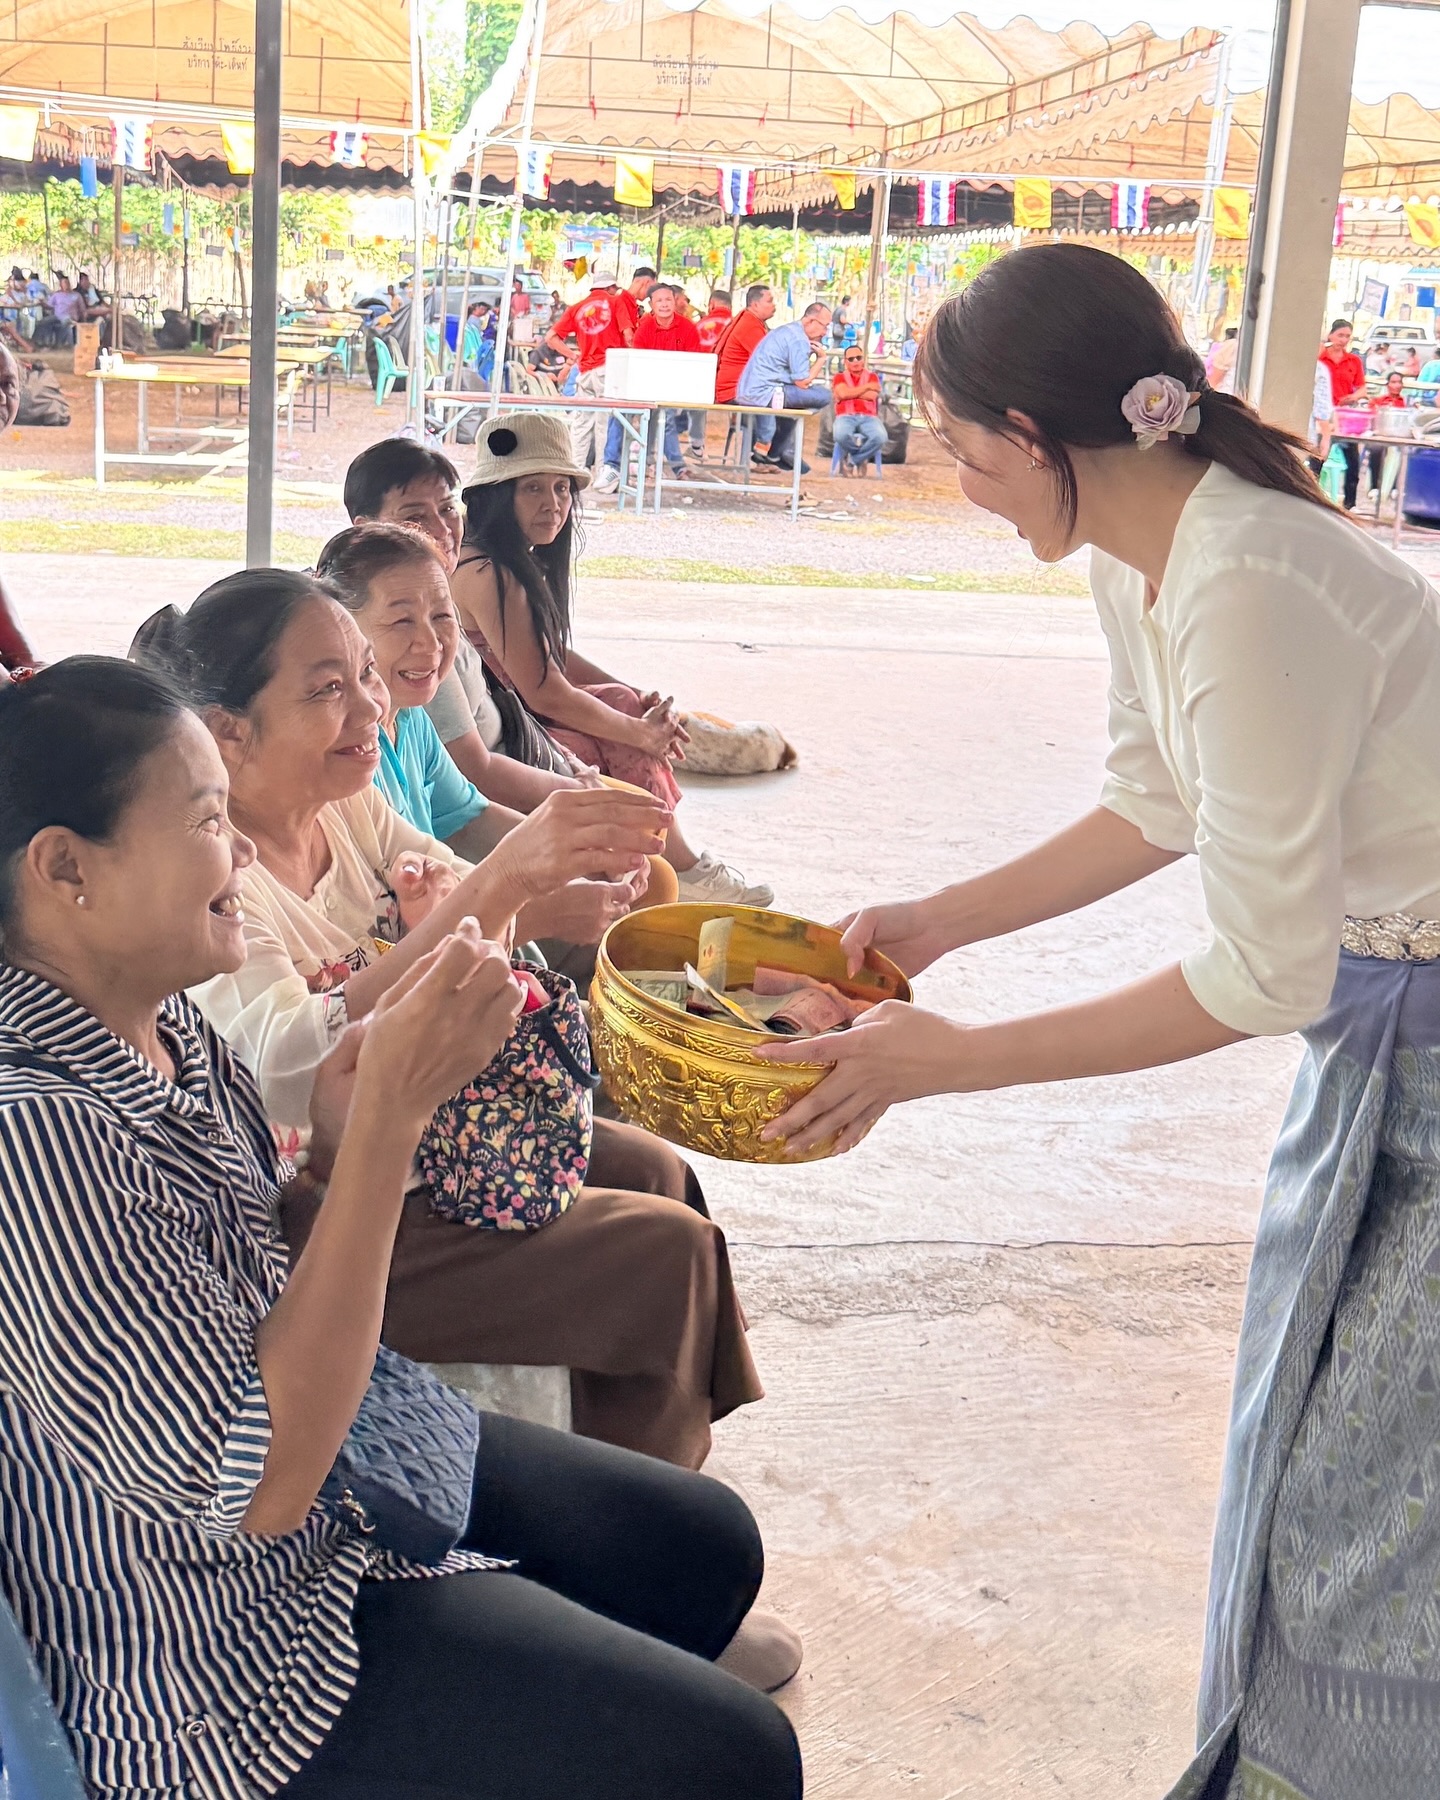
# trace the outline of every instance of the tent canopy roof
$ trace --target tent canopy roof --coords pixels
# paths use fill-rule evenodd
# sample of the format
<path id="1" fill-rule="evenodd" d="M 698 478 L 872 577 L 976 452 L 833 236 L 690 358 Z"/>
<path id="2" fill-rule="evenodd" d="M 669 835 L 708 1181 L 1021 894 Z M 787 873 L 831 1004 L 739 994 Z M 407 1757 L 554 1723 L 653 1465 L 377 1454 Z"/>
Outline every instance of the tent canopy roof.
<path id="1" fill-rule="evenodd" d="M 1072 18 L 1077 0 L 1033 0 L 1031 17 L 1014 17 L 1012 0 L 978 0 L 963 14 L 946 0 L 912 0 L 916 11 L 896 12 L 887 0 L 859 0 L 844 9 L 815 0 L 550 0 L 539 74 L 533 140 L 556 148 L 552 178 L 583 186 L 607 179 L 604 162 L 626 149 L 656 156 L 656 189 L 714 195 L 716 161 L 750 162 L 760 167 L 761 208 L 814 202 L 830 190 L 822 169 L 832 165 L 994 177 L 1026 172 L 1079 181 L 1132 178 L 1163 187 L 1195 186 L 1203 177 L 1222 30 L 1235 31 L 1229 79 L 1237 98 L 1226 178 L 1253 182 L 1268 50 L 1269 6 L 1248 0 L 1087 0 L 1088 23 Z M 1381 15 L 1366 9 L 1344 182 L 1349 192 L 1412 192 L 1440 182 L 1440 80 L 1440 15 Z M 1426 60 L 1415 56 L 1417 33 L 1436 49 L 1435 91 L 1412 97 L 1390 91 Z M 513 139 L 518 129 L 524 62 L 509 64 L 510 102 L 496 134 Z M 492 141 L 483 163 L 487 176 L 508 185 L 515 173 L 514 150 Z M 1396 59 L 1396 17 L 1404 20 L 1406 56 Z"/>
<path id="2" fill-rule="evenodd" d="M 170 156 L 223 160 L 220 121 L 249 119 L 253 114 L 255 8 L 232 0 L 14 0 L 0 19 L 0 100 L 41 106 L 43 123 L 76 133 L 96 130 L 95 153 L 108 162 L 110 116 L 128 113 L 153 116 L 155 148 Z M 329 0 L 286 0 L 282 76 L 286 160 L 296 164 L 328 161 L 327 131 L 338 125 L 363 125 L 369 135 L 367 162 L 376 170 L 399 167 L 412 121 L 409 0 L 345 6 Z"/>

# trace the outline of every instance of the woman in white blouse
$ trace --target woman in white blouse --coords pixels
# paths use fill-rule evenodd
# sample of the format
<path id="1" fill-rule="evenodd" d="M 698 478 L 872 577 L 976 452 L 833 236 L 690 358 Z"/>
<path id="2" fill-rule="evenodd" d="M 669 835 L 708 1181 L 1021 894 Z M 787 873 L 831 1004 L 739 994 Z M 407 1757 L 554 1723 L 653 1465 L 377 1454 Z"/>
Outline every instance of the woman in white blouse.
<path id="1" fill-rule="evenodd" d="M 1214 1553 L 1197 1756 L 1175 1796 L 1285 1795 L 1285 1800 L 1399 1800 L 1430 1788 L 1440 1754 L 1440 1124 L 1440 614 L 1427 582 L 1326 504 L 1301 458 L 1305 447 L 1212 387 L 1161 296 L 1122 259 L 1083 246 L 1047 245 L 1007 255 L 935 315 L 917 360 L 917 389 L 972 501 L 1011 521 L 1046 563 L 1091 545 L 1091 581 L 1112 658 L 1109 771 L 1096 809 L 1016 861 L 917 901 L 866 908 L 845 922 L 852 955 L 873 943 L 914 974 L 955 948 L 1082 908 L 1189 853 L 1197 857 L 1212 934 L 1208 947 L 1117 991 L 1028 1017 L 973 1027 L 892 1002 L 825 1048 L 833 1072 L 777 1128 L 797 1150 L 834 1135 L 845 1149 L 890 1105 L 916 1096 L 1119 1073 L 1195 1057 L 1249 1036 L 1303 1031 L 1308 1049 L 1267 1183 L 1247 1298 Z M 776 1060 L 815 1060 L 814 1043 L 768 1050 Z"/>

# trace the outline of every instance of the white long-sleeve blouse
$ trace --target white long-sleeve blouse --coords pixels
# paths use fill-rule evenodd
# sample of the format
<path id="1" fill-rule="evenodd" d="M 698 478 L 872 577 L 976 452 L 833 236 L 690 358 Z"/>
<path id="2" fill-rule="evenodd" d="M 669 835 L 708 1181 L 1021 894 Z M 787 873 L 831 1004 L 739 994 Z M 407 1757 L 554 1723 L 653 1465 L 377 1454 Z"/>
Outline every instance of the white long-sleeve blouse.
<path id="1" fill-rule="evenodd" d="M 1418 573 L 1337 512 L 1253 485 L 1212 463 L 1182 511 L 1162 585 L 1149 607 L 1144 576 L 1105 553 L 1093 553 L 1091 581 L 1111 653 L 1110 752 L 1101 801 L 1160 847 L 1197 855 L 1212 936 L 1208 947 L 1182 960 L 1184 978 L 1201 1006 L 1232 1029 L 1255 1035 L 1283 1033 L 1307 1024 L 1325 1008 L 1335 977 L 1343 918 L 1402 912 L 1440 919 L 1440 606 L 1435 592 Z"/>

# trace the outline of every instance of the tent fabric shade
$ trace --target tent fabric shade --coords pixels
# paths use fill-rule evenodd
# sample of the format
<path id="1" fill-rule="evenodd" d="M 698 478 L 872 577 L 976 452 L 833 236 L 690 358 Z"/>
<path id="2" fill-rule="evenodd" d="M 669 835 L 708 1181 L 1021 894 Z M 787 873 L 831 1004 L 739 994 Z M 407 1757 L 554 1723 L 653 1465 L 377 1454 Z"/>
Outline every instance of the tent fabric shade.
<path id="1" fill-rule="evenodd" d="M 15 0 L 0 16 L 0 101 L 43 105 L 59 121 L 91 130 L 100 163 L 109 164 L 108 125 L 114 113 L 145 113 L 155 116 L 155 149 L 170 156 L 224 161 L 220 126 L 227 120 L 250 122 L 254 95 L 254 7 L 228 0 Z M 328 130 L 361 123 L 368 131 L 367 162 L 373 168 L 399 167 L 405 158 L 403 135 L 412 130 L 409 0 L 344 7 L 319 0 L 286 0 L 283 56 L 284 158 L 297 163 L 329 160 Z"/>
<path id="2" fill-rule="evenodd" d="M 1058 183 L 1138 179 L 1153 187 L 1198 189 L 1204 174 L 1222 30 L 1236 24 L 1234 5 L 1136 5 L 1132 12 L 1159 22 L 1121 24 L 1122 5 L 1090 7 L 1106 25 L 1058 22 L 1063 6 L 1039 6 L 1045 25 L 977 0 L 983 18 L 950 12 L 937 0 L 922 20 L 874 1 L 861 17 L 821 0 L 640 0 L 550 0 L 539 74 L 533 141 L 554 148 L 553 177 L 558 191 L 607 181 L 615 154 L 637 149 L 656 156 L 656 192 L 713 198 L 715 163 L 737 159 L 757 166 L 756 213 L 823 204 L 834 192 L 825 168 L 889 166 L 897 174 L 1046 175 Z M 1440 186 L 1440 114 L 1406 94 L 1379 95 L 1370 76 L 1352 106 L 1344 185 L 1347 192 L 1412 194 Z M 1231 70 L 1234 112 L 1224 179 L 1237 187 L 1255 181 L 1266 48 L 1256 40 Z M 483 164 L 492 189 L 514 183 L 514 150 L 492 141 Z M 514 134 L 521 68 L 513 69 L 514 95 L 498 129 Z"/>

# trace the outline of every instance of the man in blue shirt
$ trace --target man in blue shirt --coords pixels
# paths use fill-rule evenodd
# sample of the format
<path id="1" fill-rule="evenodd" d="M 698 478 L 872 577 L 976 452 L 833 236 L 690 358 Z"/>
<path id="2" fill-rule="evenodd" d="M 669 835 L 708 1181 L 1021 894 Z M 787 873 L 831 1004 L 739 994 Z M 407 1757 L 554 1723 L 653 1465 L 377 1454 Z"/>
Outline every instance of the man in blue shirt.
<path id="1" fill-rule="evenodd" d="M 735 392 L 737 403 L 772 409 L 777 403 L 777 395 L 783 395 L 782 405 L 792 409 L 824 410 L 831 398 L 825 385 L 813 386 L 819 344 L 830 326 L 831 309 L 818 302 L 809 305 L 799 320 L 770 331 L 756 347 L 746 365 Z M 768 460 L 778 467 L 793 469 L 794 420 L 782 418 L 775 421 Z M 802 464 L 802 472 L 808 472 L 808 465 Z"/>

